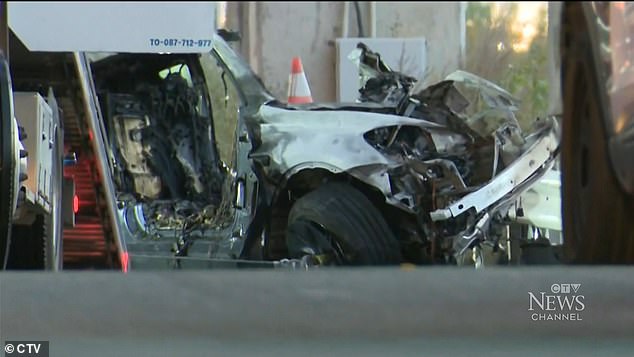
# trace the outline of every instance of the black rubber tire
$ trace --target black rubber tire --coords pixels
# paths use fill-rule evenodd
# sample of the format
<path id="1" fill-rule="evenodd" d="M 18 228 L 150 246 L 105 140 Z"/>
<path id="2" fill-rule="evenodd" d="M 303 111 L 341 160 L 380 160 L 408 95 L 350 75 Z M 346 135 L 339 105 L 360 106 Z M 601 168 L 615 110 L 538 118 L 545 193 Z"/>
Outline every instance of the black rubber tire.
<path id="1" fill-rule="evenodd" d="M 14 209 L 13 204 L 17 189 L 14 185 L 14 176 L 16 167 L 19 163 L 15 163 L 14 148 L 14 132 L 12 131 L 13 119 L 13 114 L 11 109 L 12 93 L 8 63 L 5 59 L 3 54 L 0 54 L 0 153 L 0 270 L 4 269 L 6 265 L 11 238 L 11 228 L 13 220 Z"/>
<path id="2" fill-rule="evenodd" d="M 300 198 L 292 207 L 289 214 L 286 240 L 290 258 L 300 259 L 305 255 L 334 253 L 337 257 L 332 265 L 378 265 L 399 264 L 401 260 L 400 245 L 382 215 L 365 195 L 350 185 L 336 182 L 331 182 L 324 185 Z"/>
<path id="3" fill-rule="evenodd" d="M 564 244 L 565 260 L 572 263 L 589 264 L 633 264 L 634 258 L 634 198 L 621 189 L 610 163 L 606 128 L 602 115 L 599 84 L 595 70 L 588 30 L 583 14 L 582 3 L 573 2 L 564 4 L 564 14 L 562 26 L 562 85 L 563 107 L 562 144 L 562 185 Z"/>
<path id="4" fill-rule="evenodd" d="M 48 237 L 47 227 L 49 227 L 48 216 L 38 215 L 31 226 L 19 226 L 17 225 L 13 227 L 12 238 L 7 265 L 7 269 L 14 270 L 43 270 L 45 267 L 45 243 Z"/>

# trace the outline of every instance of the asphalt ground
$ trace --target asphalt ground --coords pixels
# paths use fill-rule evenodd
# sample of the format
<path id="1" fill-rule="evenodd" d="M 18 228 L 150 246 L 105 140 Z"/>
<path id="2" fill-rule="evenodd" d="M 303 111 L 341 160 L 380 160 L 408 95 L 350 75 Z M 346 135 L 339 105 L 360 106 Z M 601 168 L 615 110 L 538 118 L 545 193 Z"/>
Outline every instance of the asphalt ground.
<path id="1" fill-rule="evenodd" d="M 265 270 L 225 270 L 120 273 L 114 272 L 4 272 L 0 274 L 0 342 L 20 340 L 49 341 L 50 356 L 339 356 L 551 356 L 634 356 L 634 267 L 578 267 L 566 266 L 488 268 L 482 269 L 430 267 L 400 268 L 319 269 L 307 271 Z M 539 311 L 533 299 L 533 311 L 529 311 L 532 294 L 539 298 L 542 292 L 547 296 L 582 296 L 583 308 L 577 304 L 569 311 L 554 302 L 550 311 Z M 577 321 L 533 321 L 532 313 L 574 315 Z"/>

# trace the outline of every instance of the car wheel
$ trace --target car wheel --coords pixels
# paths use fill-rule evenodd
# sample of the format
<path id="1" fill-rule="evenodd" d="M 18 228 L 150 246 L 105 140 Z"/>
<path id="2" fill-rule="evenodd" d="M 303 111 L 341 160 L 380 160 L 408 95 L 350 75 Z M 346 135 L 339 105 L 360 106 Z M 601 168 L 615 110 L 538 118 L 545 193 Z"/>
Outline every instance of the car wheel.
<path id="1" fill-rule="evenodd" d="M 562 138 L 562 185 L 564 244 L 564 250 L 567 261 L 574 263 L 622 264 L 627 263 L 634 263 L 634 221 L 632 214 L 634 210 L 634 198 L 626 194 L 621 188 L 611 166 L 608 151 L 607 134 L 600 105 L 601 92 L 595 69 L 589 37 L 580 3 L 564 5 L 563 38 L 567 39 L 562 52 L 563 133 Z"/>
<path id="2" fill-rule="evenodd" d="M 15 122 L 12 110 L 12 94 L 11 82 L 8 63 L 2 54 L 0 54 L 0 270 L 5 268 L 8 257 L 9 248 L 11 239 L 11 230 L 15 206 L 15 198 L 18 193 L 15 183 L 16 167 L 20 164 L 16 162 L 15 133 Z"/>
<path id="3" fill-rule="evenodd" d="M 286 241 L 290 257 L 298 259 L 307 256 L 313 258 L 313 263 L 320 265 L 376 265 L 397 264 L 401 262 L 401 254 L 398 242 L 379 211 L 366 196 L 352 186 L 333 182 L 324 185 L 300 198 L 292 207 L 289 215 Z"/>
<path id="4" fill-rule="evenodd" d="M 11 238 L 11 230 L 14 212 L 14 198 L 16 194 L 14 180 L 15 171 L 13 139 L 13 133 L 11 130 L 11 120 L 3 120 L 0 124 L 0 196 L 0 270 L 5 269 Z"/>

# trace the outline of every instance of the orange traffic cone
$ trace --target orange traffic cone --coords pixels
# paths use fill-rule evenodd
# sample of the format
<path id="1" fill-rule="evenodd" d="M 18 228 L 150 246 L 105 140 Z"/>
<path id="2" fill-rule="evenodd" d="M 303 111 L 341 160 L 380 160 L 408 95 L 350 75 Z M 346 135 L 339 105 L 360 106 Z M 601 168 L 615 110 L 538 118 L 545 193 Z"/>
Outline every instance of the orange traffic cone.
<path id="1" fill-rule="evenodd" d="M 313 102 L 312 97 L 306 76 L 303 70 L 303 66 L 299 57 L 292 58 L 291 73 L 289 77 L 288 98 L 288 104 L 300 104 L 311 103 Z"/>

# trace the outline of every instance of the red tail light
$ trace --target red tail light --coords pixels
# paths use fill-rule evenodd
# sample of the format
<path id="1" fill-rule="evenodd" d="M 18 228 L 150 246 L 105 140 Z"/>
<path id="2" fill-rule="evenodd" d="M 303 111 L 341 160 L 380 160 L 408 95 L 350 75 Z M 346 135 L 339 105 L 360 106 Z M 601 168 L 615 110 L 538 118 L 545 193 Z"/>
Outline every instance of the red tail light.
<path id="1" fill-rule="evenodd" d="M 128 273 L 129 263 L 129 254 L 128 252 L 124 252 L 121 257 L 121 264 L 123 273 Z"/>
<path id="2" fill-rule="evenodd" d="M 79 199 L 77 195 L 74 195 L 73 200 L 73 211 L 76 215 L 78 213 L 79 209 Z"/>

